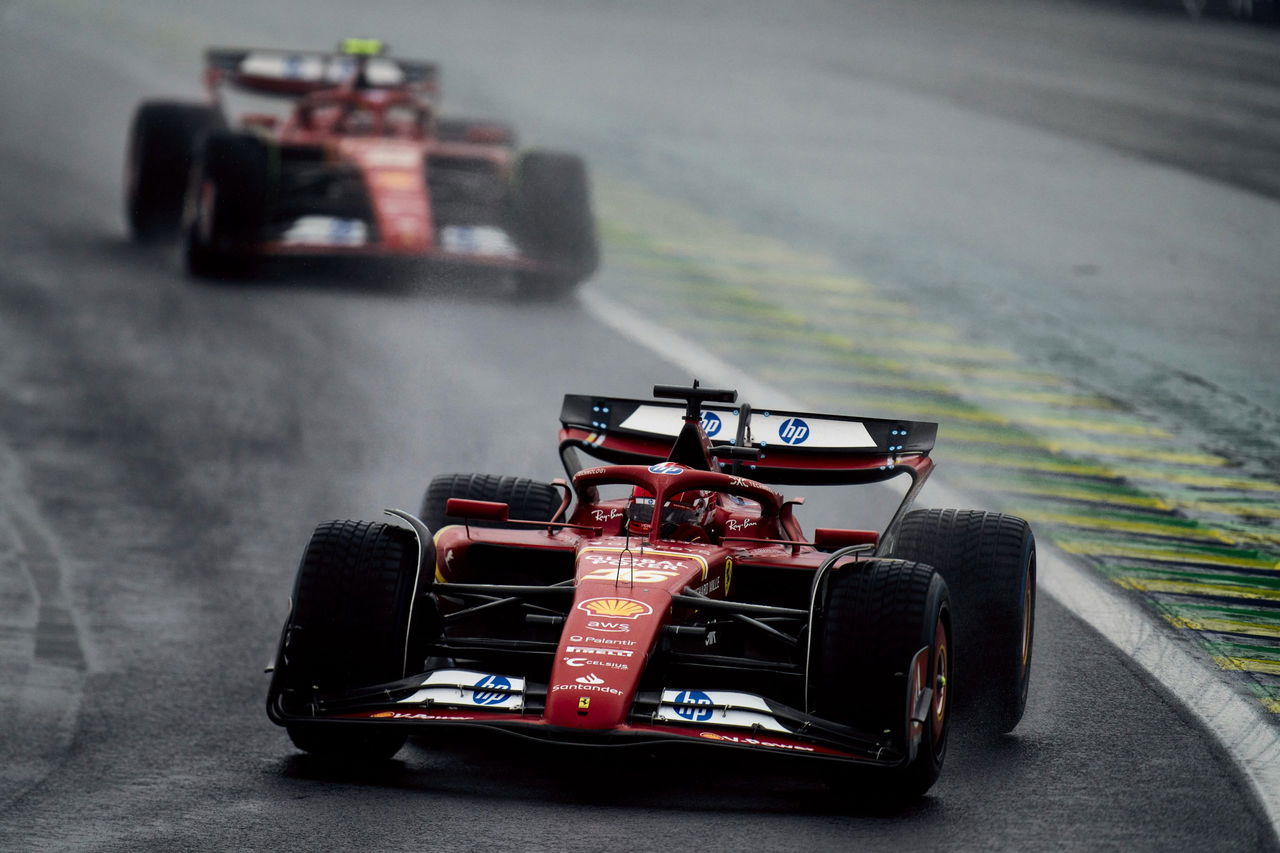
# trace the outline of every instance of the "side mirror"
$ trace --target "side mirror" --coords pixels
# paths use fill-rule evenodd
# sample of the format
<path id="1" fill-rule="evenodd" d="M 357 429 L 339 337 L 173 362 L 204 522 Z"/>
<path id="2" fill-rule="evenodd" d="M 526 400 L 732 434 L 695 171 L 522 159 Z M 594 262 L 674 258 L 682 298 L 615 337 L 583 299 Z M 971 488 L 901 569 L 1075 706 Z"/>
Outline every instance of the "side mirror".
<path id="1" fill-rule="evenodd" d="M 509 507 L 507 503 L 494 502 L 454 498 L 449 498 L 446 504 L 446 515 L 473 520 L 479 520 L 503 522 L 508 520 Z"/>
<path id="2" fill-rule="evenodd" d="M 837 549 L 854 545 L 866 545 L 875 546 L 878 542 L 879 537 L 877 532 L 873 530 L 841 529 L 837 528 L 818 528 L 814 530 L 813 543 L 817 549 L 825 551 L 833 551 Z"/>

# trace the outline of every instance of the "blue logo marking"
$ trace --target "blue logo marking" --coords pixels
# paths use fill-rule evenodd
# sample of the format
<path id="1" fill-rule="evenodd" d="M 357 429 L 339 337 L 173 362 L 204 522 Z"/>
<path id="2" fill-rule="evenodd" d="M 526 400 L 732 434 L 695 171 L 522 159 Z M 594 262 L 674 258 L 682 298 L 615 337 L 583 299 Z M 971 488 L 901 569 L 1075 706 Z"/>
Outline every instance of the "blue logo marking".
<path id="1" fill-rule="evenodd" d="M 677 715 L 684 719 L 694 722 L 704 722 L 712 718 L 712 700 L 707 694 L 701 691 L 682 691 L 674 698 L 677 704 L 675 708 Z M 700 707 L 686 707 L 689 705 L 694 705 Z"/>
<path id="2" fill-rule="evenodd" d="M 504 703 L 511 698 L 513 694 L 505 692 L 495 692 L 493 688 L 503 690 L 512 688 L 510 680 L 504 676 L 491 674 L 483 677 L 475 683 L 473 691 L 473 701 L 481 705 L 496 705 Z"/>
<path id="3" fill-rule="evenodd" d="M 714 412 L 707 411 L 702 413 L 701 424 L 703 431 L 708 437 L 712 437 L 719 433 L 723 425 L 722 419 Z"/>
<path id="4" fill-rule="evenodd" d="M 648 471 L 652 473 L 664 475 L 676 475 L 684 473 L 684 468 L 672 462 L 662 462 L 649 467 Z"/>
<path id="5" fill-rule="evenodd" d="M 779 436 L 780 440 L 789 445 L 800 445 L 810 436 L 810 428 L 806 422 L 799 418 L 789 418 L 780 425 Z"/>

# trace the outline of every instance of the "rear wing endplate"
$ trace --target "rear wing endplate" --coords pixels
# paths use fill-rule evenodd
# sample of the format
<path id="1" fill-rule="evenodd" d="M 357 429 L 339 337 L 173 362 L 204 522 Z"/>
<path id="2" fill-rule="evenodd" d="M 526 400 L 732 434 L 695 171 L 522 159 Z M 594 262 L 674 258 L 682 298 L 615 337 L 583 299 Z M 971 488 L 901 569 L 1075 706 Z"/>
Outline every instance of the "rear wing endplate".
<path id="1" fill-rule="evenodd" d="M 702 427 L 714 447 L 737 444 L 741 433 L 743 446 L 760 449 L 760 459 L 743 464 L 743 471 L 758 481 L 774 484 L 845 484 L 873 482 L 909 472 L 913 479 L 922 479 L 932 465 L 928 457 L 936 438 L 937 424 L 930 422 L 869 418 L 779 410 L 752 409 L 749 405 L 706 404 L 702 408 Z M 571 475 L 576 467 L 565 452 L 577 448 L 593 457 L 616 464 L 640 464 L 666 460 L 683 424 L 684 403 L 566 394 L 562 408 L 561 454 Z M 726 469 L 734 463 L 722 460 L 721 465 Z"/>

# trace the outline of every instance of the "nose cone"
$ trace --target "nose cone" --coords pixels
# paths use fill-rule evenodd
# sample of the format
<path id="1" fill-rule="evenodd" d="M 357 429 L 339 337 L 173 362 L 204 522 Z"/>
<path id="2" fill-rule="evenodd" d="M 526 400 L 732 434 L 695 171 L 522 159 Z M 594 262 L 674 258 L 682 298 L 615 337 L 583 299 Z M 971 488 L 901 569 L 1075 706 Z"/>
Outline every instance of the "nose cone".
<path id="1" fill-rule="evenodd" d="M 574 606 L 566 622 L 549 684 L 546 712 L 547 723 L 558 726 L 588 729 L 608 729 L 625 723 L 647 661 L 671 602 L 670 594 L 661 589 L 616 588 L 613 584 L 588 583 L 579 587 Z"/>

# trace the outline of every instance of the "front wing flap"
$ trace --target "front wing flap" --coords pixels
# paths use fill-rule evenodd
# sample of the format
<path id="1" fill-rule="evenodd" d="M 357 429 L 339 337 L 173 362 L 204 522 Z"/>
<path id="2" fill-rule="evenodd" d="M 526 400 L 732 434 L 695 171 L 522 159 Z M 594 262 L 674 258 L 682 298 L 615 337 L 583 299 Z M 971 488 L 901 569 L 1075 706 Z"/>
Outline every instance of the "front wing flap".
<path id="1" fill-rule="evenodd" d="M 627 723 L 608 729 L 575 729 L 549 725 L 542 714 L 548 686 L 522 678 L 462 669 L 444 669 L 393 682 L 337 693 L 303 695 L 274 689 L 268 699 L 268 715 L 277 724 L 290 726 L 314 724 L 439 726 L 446 725 L 489 728 L 530 739 L 583 746 L 635 746 L 662 743 L 681 743 L 764 751 L 814 759 L 887 768 L 900 766 L 907 759 L 902 750 L 870 734 L 825 720 L 748 692 L 719 690 L 665 690 L 639 694 Z"/>

